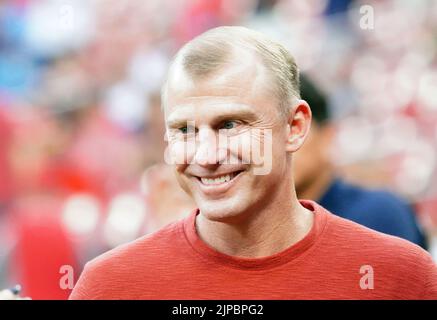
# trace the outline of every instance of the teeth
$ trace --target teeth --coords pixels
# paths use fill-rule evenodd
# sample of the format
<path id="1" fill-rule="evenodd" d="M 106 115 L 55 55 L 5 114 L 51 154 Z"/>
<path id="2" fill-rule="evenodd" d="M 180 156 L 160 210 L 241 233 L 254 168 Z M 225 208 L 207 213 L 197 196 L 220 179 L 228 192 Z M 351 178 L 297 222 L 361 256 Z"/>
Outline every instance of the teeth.
<path id="1" fill-rule="evenodd" d="M 232 179 L 233 175 L 234 174 L 228 175 L 230 174 L 215 178 L 201 178 L 201 182 L 206 185 L 210 185 L 219 184 L 223 183 L 228 182 Z"/>

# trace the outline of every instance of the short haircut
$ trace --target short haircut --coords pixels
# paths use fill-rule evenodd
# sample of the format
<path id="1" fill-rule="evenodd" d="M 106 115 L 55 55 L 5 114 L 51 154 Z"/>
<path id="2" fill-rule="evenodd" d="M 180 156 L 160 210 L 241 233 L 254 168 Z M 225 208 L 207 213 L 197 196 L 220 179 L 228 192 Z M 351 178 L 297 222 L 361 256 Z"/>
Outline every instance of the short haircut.
<path id="1" fill-rule="evenodd" d="M 322 125 L 330 120 L 330 115 L 328 107 L 327 100 L 325 94 L 307 75 L 301 74 L 300 77 L 300 94 L 302 99 L 306 101 L 309 105 L 311 109 L 312 113 L 312 118 L 317 124 Z"/>
<path id="2" fill-rule="evenodd" d="M 194 80 L 202 79 L 216 72 L 225 66 L 232 66 L 235 49 L 242 49 L 254 53 L 256 57 L 260 59 L 274 81 L 274 92 L 278 99 L 280 110 L 284 115 L 287 115 L 294 99 L 300 99 L 299 88 L 299 72 L 293 56 L 280 44 L 255 31 L 242 27 L 230 26 L 225 26 L 212 29 L 200 35 L 189 42 L 178 51 L 170 67 L 167 79 L 163 87 L 162 94 L 162 101 L 164 106 L 166 102 L 166 98 L 168 82 L 173 69 L 182 67 L 183 71 Z"/>

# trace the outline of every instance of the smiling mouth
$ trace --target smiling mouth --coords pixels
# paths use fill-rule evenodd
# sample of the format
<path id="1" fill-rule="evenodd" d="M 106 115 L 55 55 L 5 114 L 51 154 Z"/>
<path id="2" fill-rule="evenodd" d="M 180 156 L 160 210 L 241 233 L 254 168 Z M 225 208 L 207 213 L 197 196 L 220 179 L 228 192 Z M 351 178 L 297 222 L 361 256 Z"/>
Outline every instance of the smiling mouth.
<path id="1" fill-rule="evenodd" d="M 238 176 L 239 174 L 243 172 L 243 170 L 242 170 L 222 175 L 213 177 L 196 177 L 203 185 L 208 186 L 216 186 L 228 183 Z"/>

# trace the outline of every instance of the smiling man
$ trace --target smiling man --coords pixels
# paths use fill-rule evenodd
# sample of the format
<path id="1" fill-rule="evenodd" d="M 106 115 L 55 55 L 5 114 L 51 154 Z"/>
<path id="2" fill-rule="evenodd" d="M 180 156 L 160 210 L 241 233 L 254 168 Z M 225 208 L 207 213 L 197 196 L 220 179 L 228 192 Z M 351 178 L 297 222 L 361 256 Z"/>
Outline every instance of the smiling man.
<path id="1" fill-rule="evenodd" d="M 293 58 L 282 46 L 253 31 L 240 27 L 220 27 L 206 32 L 185 45 L 177 54 L 171 66 L 162 93 L 162 98 L 167 130 L 168 146 L 166 159 L 173 163 L 179 184 L 192 197 L 198 208 L 187 218 L 173 223 L 154 233 L 110 251 L 88 263 L 72 294 L 70 299 L 409 299 L 437 298 L 437 269 L 428 252 L 404 240 L 376 232 L 331 214 L 315 202 L 297 199 L 292 174 L 292 155 L 302 146 L 310 128 L 311 116 L 310 106 L 300 98 L 298 70 Z"/>

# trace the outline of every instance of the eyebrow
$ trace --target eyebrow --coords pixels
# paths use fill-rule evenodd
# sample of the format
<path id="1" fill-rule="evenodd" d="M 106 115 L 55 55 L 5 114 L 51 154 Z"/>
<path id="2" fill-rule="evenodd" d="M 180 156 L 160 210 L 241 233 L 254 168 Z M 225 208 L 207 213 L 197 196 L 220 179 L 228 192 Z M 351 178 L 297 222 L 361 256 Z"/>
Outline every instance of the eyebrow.
<path id="1" fill-rule="evenodd" d="M 238 111 L 234 111 L 224 112 L 220 114 L 212 119 L 212 125 L 216 125 L 226 120 L 238 120 L 253 121 L 258 118 L 254 112 L 249 110 L 240 110 Z M 170 119 L 166 121 L 168 128 L 177 128 L 182 127 L 187 125 L 187 122 L 192 121 L 192 119 L 183 118 L 181 117 L 180 119 L 176 118 L 177 119 Z"/>
<path id="2" fill-rule="evenodd" d="M 174 119 L 176 120 L 173 120 L 167 121 L 167 124 L 168 128 L 174 129 L 183 127 L 187 125 L 187 123 L 191 120 Z"/>
<path id="3" fill-rule="evenodd" d="M 240 112 L 236 111 L 238 112 L 234 112 L 227 114 L 223 114 L 219 115 L 212 120 L 213 124 L 215 125 L 227 120 L 238 120 L 253 121 L 257 119 L 257 115 L 250 111 L 242 111 Z"/>

